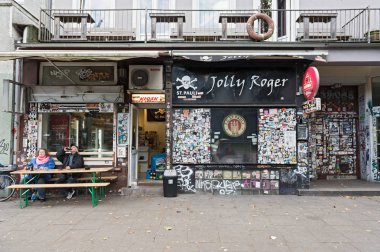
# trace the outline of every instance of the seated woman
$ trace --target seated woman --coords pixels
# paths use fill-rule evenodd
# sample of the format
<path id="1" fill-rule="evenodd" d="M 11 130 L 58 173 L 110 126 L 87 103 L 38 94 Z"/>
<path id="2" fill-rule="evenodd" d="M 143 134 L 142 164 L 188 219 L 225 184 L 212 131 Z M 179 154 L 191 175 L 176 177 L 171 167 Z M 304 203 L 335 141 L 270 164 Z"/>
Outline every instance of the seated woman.
<path id="1" fill-rule="evenodd" d="M 53 169 L 55 168 L 55 162 L 46 149 L 42 148 L 38 150 L 37 154 L 27 165 L 27 169 L 32 169 L 36 170 L 40 169 L 44 170 Z M 43 201 L 45 201 L 45 188 L 37 188 L 33 193 L 31 198 L 33 201 L 39 199 Z M 51 178 L 51 174 L 40 174 L 34 182 L 37 184 L 45 184 Z M 34 177 L 31 173 L 24 178 L 27 181 L 31 180 Z"/>

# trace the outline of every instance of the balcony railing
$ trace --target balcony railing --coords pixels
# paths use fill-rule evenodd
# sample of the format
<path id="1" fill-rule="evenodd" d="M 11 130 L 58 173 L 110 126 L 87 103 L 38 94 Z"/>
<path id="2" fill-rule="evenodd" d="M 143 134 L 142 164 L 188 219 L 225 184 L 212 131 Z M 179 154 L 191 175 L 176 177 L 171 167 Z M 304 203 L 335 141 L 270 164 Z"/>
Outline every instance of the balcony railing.
<path id="1" fill-rule="evenodd" d="M 51 9 L 41 11 L 39 37 L 40 42 L 84 41 L 89 42 L 181 42 L 218 42 L 222 43 L 226 41 L 253 42 L 246 30 L 248 18 L 260 11 L 256 10 L 235 10 L 231 11 L 221 10 L 192 10 L 120 9 L 116 10 L 100 9 L 75 10 L 71 9 Z M 311 41 L 320 42 L 359 42 L 363 43 L 380 42 L 379 36 L 380 24 L 380 9 L 366 9 L 340 9 L 318 10 L 260 10 L 272 18 L 275 27 L 273 35 L 266 42 L 295 42 L 306 43 Z M 265 33 L 268 25 L 260 19 L 253 24 L 253 28 L 256 33 Z"/>

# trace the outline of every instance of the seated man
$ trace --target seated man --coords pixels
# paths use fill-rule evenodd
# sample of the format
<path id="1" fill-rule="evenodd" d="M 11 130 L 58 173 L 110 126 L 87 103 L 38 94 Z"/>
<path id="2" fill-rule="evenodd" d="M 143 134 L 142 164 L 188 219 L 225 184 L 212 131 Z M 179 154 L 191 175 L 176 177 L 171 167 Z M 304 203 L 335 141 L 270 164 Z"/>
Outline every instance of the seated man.
<path id="1" fill-rule="evenodd" d="M 78 152 L 78 147 L 72 143 L 70 147 L 65 147 L 59 151 L 57 152 L 56 156 L 59 161 L 63 163 L 63 169 L 83 168 L 84 166 L 84 162 L 83 158 Z M 64 173 L 59 175 L 59 180 L 55 183 L 61 183 L 65 182 L 70 183 L 74 183 L 80 174 Z M 71 188 L 70 190 L 70 188 L 63 191 L 67 193 L 66 199 L 71 199 L 75 192 L 75 190 Z M 70 152 L 71 153 L 67 153 L 65 152 Z"/>

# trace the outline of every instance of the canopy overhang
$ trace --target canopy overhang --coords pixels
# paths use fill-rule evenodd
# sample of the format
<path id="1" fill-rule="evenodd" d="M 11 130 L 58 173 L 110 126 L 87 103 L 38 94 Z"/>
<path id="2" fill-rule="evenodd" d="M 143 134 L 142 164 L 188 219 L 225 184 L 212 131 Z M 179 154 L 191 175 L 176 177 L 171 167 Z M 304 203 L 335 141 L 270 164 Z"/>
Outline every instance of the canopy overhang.
<path id="1" fill-rule="evenodd" d="M 110 60 L 114 61 L 125 60 L 135 58 L 157 58 L 163 56 L 171 56 L 171 52 L 167 50 L 128 50 L 124 51 L 120 50 L 66 50 L 21 50 L 4 52 L 0 52 L 0 59 L 1 61 L 17 59 L 25 58 L 42 59 L 47 59 L 53 61 L 65 61 L 82 60 L 105 61 Z"/>
<path id="2" fill-rule="evenodd" d="M 254 59 L 303 59 L 307 60 L 316 61 L 326 62 L 326 58 L 328 54 L 328 50 L 227 50 L 199 50 L 195 51 L 183 50 L 173 50 L 171 55 L 175 58 L 193 60 L 197 61 L 212 62 L 219 62 L 235 60 Z"/>
<path id="3" fill-rule="evenodd" d="M 315 61 L 325 62 L 328 54 L 328 50 L 195 50 L 112 50 L 17 50 L 15 51 L 0 52 L 0 61 L 1 61 L 25 58 L 40 59 L 45 59 L 53 61 L 72 61 L 76 60 L 107 61 L 114 61 L 125 60 L 135 58 L 147 58 L 172 57 L 175 59 L 180 59 L 209 62 L 218 62 L 248 59 L 300 59 Z"/>

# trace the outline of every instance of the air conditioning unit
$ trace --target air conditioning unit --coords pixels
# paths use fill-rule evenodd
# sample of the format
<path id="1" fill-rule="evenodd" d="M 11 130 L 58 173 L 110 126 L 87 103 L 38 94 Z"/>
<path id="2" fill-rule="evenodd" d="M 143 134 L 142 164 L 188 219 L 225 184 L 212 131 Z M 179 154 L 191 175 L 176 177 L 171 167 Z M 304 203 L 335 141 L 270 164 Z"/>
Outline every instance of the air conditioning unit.
<path id="1" fill-rule="evenodd" d="M 134 90 L 163 90 L 163 65 L 129 65 L 129 89 Z"/>

